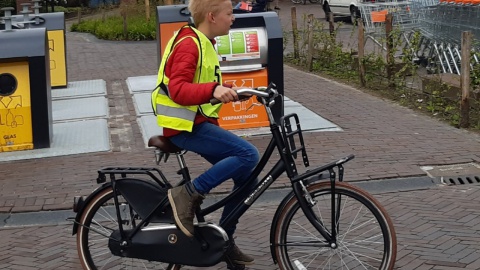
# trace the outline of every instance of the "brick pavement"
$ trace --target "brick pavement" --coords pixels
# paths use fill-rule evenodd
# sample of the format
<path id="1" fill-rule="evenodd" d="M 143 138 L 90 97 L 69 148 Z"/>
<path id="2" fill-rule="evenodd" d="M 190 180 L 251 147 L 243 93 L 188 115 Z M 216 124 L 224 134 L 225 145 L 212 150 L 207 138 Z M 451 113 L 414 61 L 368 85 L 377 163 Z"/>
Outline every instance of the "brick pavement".
<path id="1" fill-rule="evenodd" d="M 480 161 L 480 137 L 476 134 L 454 128 L 391 102 L 374 97 L 348 86 L 285 66 L 285 95 L 341 127 L 344 131 L 305 134 L 311 165 L 319 165 L 350 153 L 358 156 L 346 166 L 346 181 L 353 181 L 426 175 L 418 166 L 476 162 Z M 145 149 L 137 122 L 133 103 L 125 82 L 127 77 L 156 74 L 156 42 L 120 42 L 100 41 L 87 34 L 67 33 L 68 73 L 69 81 L 104 79 L 107 83 L 110 114 L 109 122 L 112 151 L 108 152 L 8 162 L 0 162 L 0 212 L 17 212 L 64 209 L 70 209 L 73 196 L 89 194 L 95 186 L 96 169 L 107 166 L 154 166 L 152 150 Z M 478 242 L 479 219 L 476 207 L 480 193 L 478 185 L 467 185 L 458 187 L 443 187 L 422 191 L 381 194 L 377 196 L 391 214 L 397 229 L 399 246 L 398 265 L 400 269 L 480 269 Z M 32 228 L 0 229 L 0 269 L 78 269 L 74 240 L 70 235 L 70 226 L 61 225 L 43 227 L 39 230 Z M 254 269 L 275 269 L 268 254 L 266 239 L 274 207 L 266 205 L 249 212 L 241 226 L 246 228 L 262 219 L 261 233 L 239 229 L 239 243 L 247 246 L 259 259 Z M 194 176 L 206 168 L 206 163 L 190 154 L 189 165 Z M 267 137 L 247 138 L 261 150 L 266 147 Z M 282 2 L 282 25 L 288 24 L 288 3 Z M 273 185 L 277 188 L 283 187 L 288 183 L 283 177 Z M 221 192 L 228 190 L 231 186 L 225 183 L 214 191 Z M 172 177 L 175 170 L 163 165 L 166 175 Z M 304 9 L 317 11 L 307 4 Z"/>
<path id="2" fill-rule="evenodd" d="M 480 185 L 467 185 L 450 187 L 440 186 L 429 189 L 405 192 L 385 193 L 375 195 L 391 215 L 397 232 L 398 249 L 396 269 L 430 269 L 434 270 L 459 269 L 480 269 L 480 220 L 478 206 L 480 202 Z M 9 270 L 81 269 L 77 256 L 75 238 L 71 234 L 71 225 L 60 224 L 55 226 L 8 228 L 0 229 L 0 269 Z M 253 206 L 242 219 L 238 230 L 236 242 L 247 252 L 255 256 L 257 263 L 248 269 L 267 270 L 277 269 L 271 258 L 269 251 L 269 234 L 270 224 L 276 206 L 275 202 L 271 202 Z M 207 269 L 225 269 L 225 264 L 221 264 Z M 210 220 L 215 222 L 219 216 L 214 216 Z M 191 267 L 187 267 L 183 269 L 197 269 Z"/>

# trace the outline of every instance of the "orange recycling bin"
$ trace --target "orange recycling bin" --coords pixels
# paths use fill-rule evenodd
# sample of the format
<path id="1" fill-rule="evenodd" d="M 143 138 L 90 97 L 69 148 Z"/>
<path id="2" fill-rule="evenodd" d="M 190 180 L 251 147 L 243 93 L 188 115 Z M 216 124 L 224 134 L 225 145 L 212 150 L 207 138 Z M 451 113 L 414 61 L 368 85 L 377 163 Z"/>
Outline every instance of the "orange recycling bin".
<path id="1" fill-rule="evenodd" d="M 235 87 L 253 88 L 263 86 L 268 86 L 270 82 L 275 83 L 277 91 L 282 95 L 284 91 L 283 72 L 283 34 L 277 13 L 271 12 L 263 12 L 261 13 L 253 13 L 235 14 L 235 20 L 230 30 L 229 34 L 215 38 L 223 83 L 230 84 Z M 219 113 L 219 125 L 226 129 L 236 129 L 262 127 L 269 126 L 268 118 L 264 107 L 260 105 L 255 97 L 244 101 L 224 104 Z M 192 21 L 191 16 L 186 5 L 157 6 L 157 48 L 158 64 L 160 65 L 164 50 L 170 38 L 183 26 Z M 272 113 L 277 123 L 283 114 L 283 97 L 279 96 L 272 108 Z"/>
<path id="2" fill-rule="evenodd" d="M 158 40 L 159 40 L 159 47 L 158 47 L 160 59 L 163 55 L 163 53 L 167 44 L 171 37 L 177 33 L 177 31 L 187 24 L 187 22 L 175 22 L 171 23 L 165 23 L 159 24 L 159 32 L 160 36 Z M 159 59 L 159 63 L 161 62 Z"/>
<path id="3" fill-rule="evenodd" d="M 226 129 L 234 129 L 249 128 L 267 126 L 269 125 L 268 118 L 264 107 L 259 104 L 255 97 L 244 101 L 233 102 L 223 105 L 219 114 L 219 125 Z M 221 74 L 225 84 L 232 84 L 233 87 L 243 87 L 250 88 L 264 86 L 268 86 L 267 77 L 267 69 L 262 69 L 262 70 L 246 72 Z"/>

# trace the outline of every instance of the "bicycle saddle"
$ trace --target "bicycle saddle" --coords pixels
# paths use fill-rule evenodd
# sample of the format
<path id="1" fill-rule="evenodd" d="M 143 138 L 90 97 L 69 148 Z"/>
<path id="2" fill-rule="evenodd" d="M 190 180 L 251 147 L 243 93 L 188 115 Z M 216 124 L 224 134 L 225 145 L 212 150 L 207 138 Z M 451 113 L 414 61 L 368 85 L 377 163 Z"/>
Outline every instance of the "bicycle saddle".
<path id="1" fill-rule="evenodd" d="M 157 135 L 151 137 L 148 142 L 148 146 L 151 147 L 155 147 L 166 153 L 177 153 L 182 151 L 183 149 L 180 148 L 175 145 L 167 138 L 163 136 Z"/>

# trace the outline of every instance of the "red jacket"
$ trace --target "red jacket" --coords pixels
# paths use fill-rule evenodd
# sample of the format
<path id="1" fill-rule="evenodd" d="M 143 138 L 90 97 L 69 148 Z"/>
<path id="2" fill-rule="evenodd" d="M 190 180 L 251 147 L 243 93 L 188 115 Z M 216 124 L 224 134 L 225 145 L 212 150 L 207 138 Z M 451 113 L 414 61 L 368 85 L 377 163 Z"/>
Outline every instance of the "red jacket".
<path id="1" fill-rule="evenodd" d="M 208 103 L 213 96 L 213 92 L 215 88 L 219 83 L 215 82 L 207 83 L 193 83 L 195 73 L 199 55 L 196 43 L 190 38 L 186 38 L 179 43 L 171 53 L 165 68 L 165 75 L 170 79 L 168 86 L 170 98 L 175 102 L 180 105 L 186 106 L 191 105 L 199 105 Z M 206 117 L 198 112 L 194 121 L 194 126 L 207 121 L 218 125 L 217 119 Z M 177 40 L 187 36 L 192 36 L 196 38 L 195 32 L 189 28 L 183 28 L 177 37 Z M 170 137 L 179 134 L 180 131 L 164 128 L 163 133 L 164 137 Z M 215 45 L 215 39 L 211 42 Z"/>

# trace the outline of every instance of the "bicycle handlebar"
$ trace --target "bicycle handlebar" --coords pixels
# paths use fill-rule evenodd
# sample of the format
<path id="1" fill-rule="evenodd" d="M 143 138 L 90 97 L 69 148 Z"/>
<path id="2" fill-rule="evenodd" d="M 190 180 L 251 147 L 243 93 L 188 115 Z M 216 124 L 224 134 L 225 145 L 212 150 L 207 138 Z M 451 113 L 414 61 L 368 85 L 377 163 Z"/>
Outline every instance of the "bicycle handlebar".
<path id="1" fill-rule="evenodd" d="M 254 96 L 265 98 L 274 99 L 278 96 L 278 91 L 274 88 L 276 88 L 276 84 L 270 83 L 268 87 L 248 88 L 244 88 L 236 90 L 238 97 L 239 95 L 239 100 L 240 100 Z M 215 98 L 210 99 L 210 104 L 214 105 L 217 104 L 221 103 L 221 101 Z"/>

